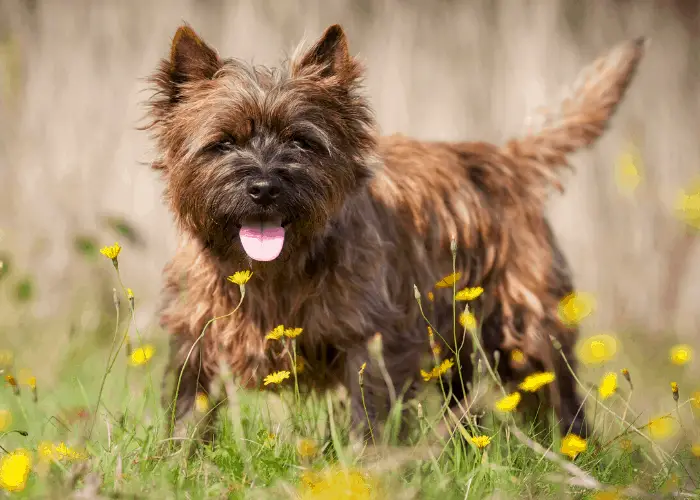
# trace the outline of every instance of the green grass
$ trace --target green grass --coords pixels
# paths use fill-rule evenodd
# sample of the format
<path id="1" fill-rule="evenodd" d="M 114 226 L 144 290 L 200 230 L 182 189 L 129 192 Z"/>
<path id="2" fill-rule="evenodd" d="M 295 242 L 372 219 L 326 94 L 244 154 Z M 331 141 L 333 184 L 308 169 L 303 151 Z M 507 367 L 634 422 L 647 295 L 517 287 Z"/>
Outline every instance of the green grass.
<path id="1" fill-rule="evenodd" d="M 3 450 L 27 449 L 33 455 L 32 471 L 23 491 L 10 494 L 17 498 L 68 498 L 79 490 L 88 498 L 261 498 L 356 498 L 419 499 L 600 498 L 601 489 L 616 488 L 660 498 L 692 498 L 699 493 L 700 459 L 691 454 L 691 444 L 700 442 L 700 426 L 682 369 L 658 363 L 662 376 L 649 376 L 655 370 L 648 362 L 646 371 L 631 370 L 635 388 L 634 392 L 620 375 L 618 393 L 601 403 L 588 380 L 595 382 L 606 370 L 620 370 L 616 364 L 593 370 L 582 369 L 582 393 L 587 395 L 589 416 L 596 427 L 585 451 L 572 460 L 560 454 L 560 436 L 550 428 L 534 430 L 516 416 L 486 411 L 482 429 L 475 429 L 473 420 L 455 430 L 450 438 L 438 439 L 436 429 L 450 418 L 442 412 L 442 393 L 434 388 L 421 395 L 420 410 L 414 401 L 406 404 L 418 421 L 408 445 L 381 443 L 376 447 L 362 446 L 348 434 L 349 416 L 340 393 L 329 398 L 316 394 L 298 401 L 292 388 L 277 395 L 224 388 L 230 399 L 219 409 L 214 446 L 193 443 L 188 448 L 166 436 L 165 423 L 171 414 L 159 405 L 161 380 L 167 354 L 166 336 L 149 336 L 156 353 L 145 366 L 129 366 L 122 341 L 127 331 L 136 346 L 141 332 L 133 331 L 130 304 L 124 291 L 109 328 L 73 333 L 70 346 L 50 375 L 38 378 L 36 402 L 30 387 L 21 384 L 18 396 L 7 383 L 0 392 L 0 409 L 10 410 L 12 421 L 6 431 L 24 431 L 27 435 L 9 432 L 0 437 Z M 303 497 L 310 481 L 318 486 L 326 472 L 340 470 L 356 470 L 364 475 L 354 483 L 367 485 L 373 496 L 339 496 L 338 492 Z M 652 440 L 645 425 L 652 414 L 670 414 L 677 432 L 665 441 Z M 63 443 L 76 450 L 87 452 L 87 458 L 43 460 L 38 450 L 42 442 Z M 490 386 L 483 405 L 487 409 L 499 393 L 486 370 L 474 380 L 476 386 Z M 481 451 L 459 434 L 492 435 L 492 442 Z M 680 385 L 682 396 L 676 406 L 665 379 L 671 372 Z M 10 373 L 22 381 L 18 363 L 4 365 L 5 375 Z M 15 349 L 17 359 L 31 359 L 31 348 Z M 300 454 L 300 440 L 313 444 L 312 453 Z M 644 405 L 644 411 L 636 411 L 634 405 L 651 400 L 658 404 Z M 100 393 L 100 408 L 95 411 Z"/>

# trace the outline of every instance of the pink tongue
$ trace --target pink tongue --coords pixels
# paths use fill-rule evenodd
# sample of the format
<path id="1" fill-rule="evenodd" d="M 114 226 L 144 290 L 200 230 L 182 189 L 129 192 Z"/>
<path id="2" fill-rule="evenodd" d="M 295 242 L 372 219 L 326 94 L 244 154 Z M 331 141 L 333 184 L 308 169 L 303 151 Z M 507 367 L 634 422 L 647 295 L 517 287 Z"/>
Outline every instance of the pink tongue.
<path id="1" fill-rule="evenodd" d="M 250 225 L 244 225 L 240 230 L 240 240 L 245 251 L 250 258 L 257 261 L 271 261 L 277 258 L 281 252 L 283 246 L 285 235 L 285 229 L 279 226 L 263 226 L 259 224 L 254 226 Z"/>

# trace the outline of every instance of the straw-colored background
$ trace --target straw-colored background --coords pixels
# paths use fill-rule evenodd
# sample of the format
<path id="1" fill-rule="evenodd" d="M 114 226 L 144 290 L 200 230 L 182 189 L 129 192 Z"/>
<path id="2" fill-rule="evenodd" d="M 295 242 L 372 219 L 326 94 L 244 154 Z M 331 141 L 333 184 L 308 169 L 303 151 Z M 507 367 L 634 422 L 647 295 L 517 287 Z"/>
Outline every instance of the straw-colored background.
<path id="1" fill-rule="evenodd" d="M 652 37 L 652 45 L 610 131 L 593 150 L 575 155 L 575 175 L 567 178 L 567 195 L 553 199 L 550 210 L 557 232 L 575 270 L 578 286 L 598 296 L 598 310 L 587 324 L 591 329 L 639 326 L 650 336 L 663 329 L 686 341 L 698 336 L 700 273 L 696 238 L 686 237 L 672 210 L 678 190 L 699 172 L 700 68 L 699 20 L 688 19 L 693 1 L 526 1 L 370 0 L 346 1 L 176 0 L 120 1 L 68 0 L 40 1 L 0 0 L 0 252 L 11 257 L 12 271 L 0 284 L 0 337 L 17 347 L 32 326 L 58 342 L 72 329 L 92 326 L 97 308 L 110 303 L 113 273 L 107 260 L 87 261 L 73 249 L 76 236 L 93 235 L 101 246 L 117 239 L 125 246 L 119 261 L 125 281 L 137 294 L 140 324 L 151 334 L 162 265 L 172 253 L 176 242 L 171 220 L 161 201 L 162 184 L 147 165 L 153 152 L 146 133 L 135 130 L 143 121 L 144 79 L 166 53 L 177 25 L 185 19 L 222 54 L 274 65 L 304 37 L 317 37 L 327 25 L 340 21 L 349 35 L 351 51 L 365 60 L 368 68 L 367 85 L 384 133 L 400 132 L 428 139 L 481 139 L 500 142 L 523 130 L 527 114 L 558 95 L 584 65 L 618 41 L 643 34 Z M 613 174 L 617 157 L 630 139 L 636 142 L 642 153 L 645 180 L 633 200 L 619 194 Z M 104 216 L 125 216 L 144 237 L 145 246 L 131 245 L 104 226 Z M 13 286 L 25 275 L 34 279 L 35 296 L 30 305 L 12 305 Z M 53 349 L 38 353 L 48 359 Z"/>

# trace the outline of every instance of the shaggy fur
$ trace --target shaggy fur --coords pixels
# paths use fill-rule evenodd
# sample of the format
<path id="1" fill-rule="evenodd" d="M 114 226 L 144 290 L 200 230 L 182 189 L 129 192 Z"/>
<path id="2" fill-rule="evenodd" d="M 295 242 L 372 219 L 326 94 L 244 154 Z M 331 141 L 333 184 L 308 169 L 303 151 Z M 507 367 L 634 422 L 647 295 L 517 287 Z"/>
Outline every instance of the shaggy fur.
<path id="1" fill-rule="evenodd" d="M 510 385 L 537 369 L 556 372 L 556 381 L 543 392 L 559 418 L 561 430 L 586 435 L 585 417 L 573 378 L 549 336 L 557 340 L 571 364 L 577 331 L 559 322 L 556 305 L 573 289 L 570 271 L 544 215 L 544 205 L 569 152 L 591 145 L 603 132 L 631 80 L 643 52 L 644 40 L 628 41 L 589 68 L 589 75 L 536 131 L 502 146 L 469 142 L 425 142 L 401 136 L 377 137 L 371 107 L 361 91 L 362 66 L 349 55 L 345 32 L 337 25 L 329 27 L 311 48 L 296 55 L 280 70 L 252 67 L 233 59 L 222 59 L 187 26 L 178 28 L 169 55 L 152 79 L 157 92 L 148 102 L 159 158 L 154 164 L 166 180 L 166 198 L 181 232 L 180 246 L 165 270 L 165 303 L 161 323 L 172 335 L 170 374 L 183 375 L 176 403 L 178 422 L 191 412 L 197 391 L 209 392 L 222 359 L 242 386 L 261 389 L 264 376 L 279 370 L 290 370 L 289 340 L 265 340 L 265 335 L 278 325 L 304 328 L 296 346 L 306 365 L 300 376 L 301 387 L 322 390 L 344 385 L 349 391 L 354 425 L 366 423 L 357 372 L 365 361 L 364 390 L 370 422 L 382 422 L 389 405 L 389 391 L 375 363 L 370 362 L 366 342 L 377 332 L 382 333 L 384 361 L 396 391 L 410 398 L 423 383 L 418 373 L 430 351 L 426 325 L 414 297 L 414 283 L 424 299 L 439 279 L 452 272 L 451 237 L 457 239 L 456 268 L 462 275 L 456 287 L 482 286 L 486 292 L 471 305 L 482 327 L 483 344 L 490 357 L 500 350 L 499 374 Z M 238 234 L 242 221 L 250 217 L 281 218 L 287 235 L 281 255 L 271 262 L 252 261 L 243 250 Z M 452 338 L 452 289 L 437 289 L 430 308 L 432 324 L 445 338 Z M 280 190 L 273 203 L 263 206 L 253 203 L 247 188 L 252 179 L 272 179 Z M 209 319 L 231 313 L 240 301 L 240 289 L 225 278 L 243 268 L 254 271 L 239 311 L 211 324 L 199 343 L 194 344 Z M 471 343 L 467 337 L 460 360 L 467 380 L 472 374 Z M 515 365 L 508 353 L 517 348 L 525 354 L 525 363 Z M 455 400 L 466 397 L 453 369 Z"/>

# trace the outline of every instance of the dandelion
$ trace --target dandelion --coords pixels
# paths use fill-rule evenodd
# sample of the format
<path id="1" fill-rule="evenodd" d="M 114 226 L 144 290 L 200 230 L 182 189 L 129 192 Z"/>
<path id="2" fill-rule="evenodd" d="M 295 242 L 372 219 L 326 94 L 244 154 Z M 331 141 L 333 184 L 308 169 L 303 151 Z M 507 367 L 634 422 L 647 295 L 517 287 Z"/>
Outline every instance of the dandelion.
<path id="1" fill-rule="evenodd" d="M 301 334 L 303 330 L 302 328 L 293 328 L 289 329 L 285 329 L 284 332 L 284 336 L 288 337 L 289 338 L 295 338 Z"/>
<path id="2" fill-rule="evenodd" d="M 440 365 L 433 368 L 431 372 L 427 372 L 423 370 L 420 370 L 421 375 L 424 380 L 428 381 L 434 378 L 437 378 L 447 373 L 454 365 L 454 359 L 447 359 L 442 361 Z"/>
<path id="3" fill-rule="evenodd" d="M 679 344 L 681 345 L 676 345 L 671 348 L 669 356 L 672 363 L 679 366 L 685 365 L 691 361 L 693 357 L 693 351 L 691 346 L 686 344 Z"/>
<path id="4" fill-rule="evenodd" d="M 613 359 L 617 352 L 617 341 L 615 337 L 609 334 L 599 334 L 590 337 L 578 343 L 577 348 L 577 354 L 579 359 L 585 364 L 592 365 L 604 363 Z"/>
<path id="5" fill-rule="evenodd" d="M 603 376 L 599 385 L 598 392 L 601 400 L 606 400 L 616 392 L 618 386 L 617 383 L 617 374 L 614 372 L 609 372 Z"/>
<path id="6" fill-rule="evenodd" d="M 63 441 L 54 447 L 54 451 L 59 458 L 59 459 L 74 460 L 81 460 L 87 458 L 87 454 L 78 451 L 72 448 L 67 446 Z"/>
<path id="7" fill-rule="evenodd" d="M 479 449 L 483 449 L 484 448 L 490 444 L 492 438 L 488 436 L 482 435 L 480 436 L 472 436 L 471 439 L 472 443 L 474 443 Z"/>
<path id="8" fill-rule="evenodd" d="M 439 356 L 440 355 L 442 350 L 440 346 L 440 345 L 435 344 L 431 349 L 433 353 L 435 356 Z"/>
<path id="9" fill-rule="evenodd" d="M 118 256 L 121 250 L 121 246 L 117 243 L 111 246 L 107 246 L 103 247 L 100 251 L 101 254 L 110 259 L 113 263 L 116 268 L 118 265 Z"/>
<path id="10" fill-rule="evenodd" d="M 515 410 L 521 400 L 521 394 L 518 392 L 514 392 L 502 398 L 496 402 L 496 407 L 499 411 L 504 412 L 511 412 Z"/>
<path id="11" fill-rule="evenodd" d="M 444 277 L 435 284 L 435 288 L 448 288 L 453 286 L 456 282 L 460 280 L 461 276 L 461 272 L 457 272 L 451 274 Z"/>
<path id="12" fill-rule="evenodd" d="M 202 392 L 198 392 L 195 399 L 195 407 L 197 412 L 202 413 L 206 413 L 209 409 L 209 399 L 206 394 Z"/>
<path id="13" fill-rule="evenodd" d="M 568 434 L 562 439 L 561 446 L 561 453 L 568 456 L 573 460 L 579 454 L 583 452 L 587 449 L 587 444 L 586 440 L 579 436 L 574 434 Z"/>
<path id="14" fill-rule="evenodd" d="M 671 387 L 673 398 L 675 402 L 678 402 L 679 398 L 679 388 L 677 383 L 675 382 L 671 382 Z"/>
<path id="15" fill-rule="evenodd" d="M 623 194 L 630 195 L 634 192 L 641 182 L 642 178 L 639 166 L 642 162 L 638 151 L 634 145 L 630 144 L 619 156 L 615 171 L 618 188 Z"/>
<path id="16" fill-rule="evenodd" d="M 430 381 L 433 377 L 433 376 L 432 372 L 428 372 L 422 369 L 420 371 L 421 376 L 425 382 Z"/>
<path id="17" fill-rule="evenodd" d="M 135 300 L 134 299 L 134 294 L 132 289 L 130 288 L 126 288 L 126 290 L 127 298 L 131 301 Z"/>
<path id="18" fill-rule="evenodd" d="M 277 340 L 281 338 L 284 334 L 285 330 L 283 325 L 278 325 L 270 332 L 265 336 L 265 339 L 272 340 Z"/>
<path id="19" fill-rule="evenodd" d="M 272 384 L 279 384 L 286 379 L 288 379 L 290 375 L 290 371 L 279 371 L 269 375 L 264 378 L 264 385 L 266 386 Z"/>
<path id="20" fill-rule="evenodd" d="M 473 313 L 470 312 L 466 313 L 461 313 L 459 318 L 459 322 L 461 326 L 471 331 L 475 330 L 477 325 L 476 317 Z"/>
<path id="21" fill-rule="evenodd" d="M 520 365 L 524 363 L 525 359 L 524 355 L 522 351 L 518 349 L 513 349 L 515 350 L 511 351 L 510 357 L 512 362 L 517 365 Z"/>
<path id="22" fill-rule="evenodd" d="M 318 451 L 318 447 L 313 440 L 304 438 L 299 440 L 297 444 L 297 452 L 301 458 L 309 458 L 314 456 Z"/>
<path id="23" fill-rule="evenodd" d="M 20 393 L 20 390 L 17 381 L 13 375 L 9 374 L 5 376 L 6 383 L 11 386 L 13 390 L 13 392 L 17 397 Z"/>
<path id="24" fill-rule="evenodd" d="M 427 297 L 430 302 L 434 302 L 434 293 L 431 291 L 430 290 L 427 294 Z"/>
<path id="25" fill-rule="evenodd" d="M 625 368 L 621 370 L 621 373 L 623 376 L 627 381 L 630 386 L 631 389 L 633 389 L 633 385 L 632 383 L 630 374 L 628 369 Z"/>
<path id="26" fill-rule="evenodd" d="M 15 492 L 24 490 L 31 467 L 32 463 L 31 456 L 25 449 L 18 449 L 4 456 L 0 460 L 0 487 L 8 491 Z"/>
<path id="27" fill-rule="evenodd" d="M 678 431 L 677 423 L 670 415 L 665 415 L 650 420 L 646 426 L 651 437 L 656 440 L 662 440 L 667 439 L 675 435 Z"/>
<path id="28" fill-rule="evenodd" d="M 229 281 L 240 286 L 244 285 L 249 281 L 252 276 L 252 272 L 248 270 L 238 271 L 232 275 L 227 277 L 228 281 Z"/>
<path id="29" fill-rule="evenodd" d="M 482 287 L 473 287 L 469 288 L 465 288 L 457 292 L 455 296 L 455 301 L 469 301 L 474 300 L 482 294 L 484 290 Z"/>
<path id="30" fill-rule="evenodd" d="M 12 423 L 12 415 L 10 411 L 5 409 L 1 409 L 3 410 L 0 410 L 0 432 L 2 432 L 6 430 Z"/>
<path id="31" fill-rule="evenodd" d="M 697 443 L 693 443 L 691 447 L 691 452 L 695 457 L 700 458 L 700 442 L 695 442 Z"/>
<path id="32" fill-rule="evenodd" d="M 140 366 L 146 364 L 152 357 L 156 349 L 151 345 L 144 345 L 146 346 L 139 347 L 134 350 L 131 355 L 129 361 L 132 366 Z"/>
<path id="33" fill-rule="evenodd" d="M 683 189 L 679 192 L 676 202 L 676 214 L 681 221 L 696 229 L 700 229 L 700 178 L 695 178 L 687 190 Z"/>
<path id="34" fill-rule="evenodd" d="M 561 300 L 558 308 L 559 316 L 562 322 L 568 326 L 573 326 L 578 324 L 585 318 L 591 314 L 595 306 L 595 300 L 592 294 L 584 292 L 573 292 Z"/>
<path id="35" fill-rule="evenodd" d="M 306 489 L 301 496 L 301 500 L 323 500 L 327 499 L 342 500 L 370 500 L 372 497 L 372 483 L 361 472 L 353 470 L 337 469 L 329 469 L 323 476 L 307 475 L 304 480 L 306 484 Z"/>
<path id="36" fill-rule="evenodd" d="M 527 392 L 535 392 L 542 387 L 551 383 L 555 380 L 555 374 L 552 372 L 540 372 L 527 376 L 524 380 L 519 386 L 520 389 Z"/>

